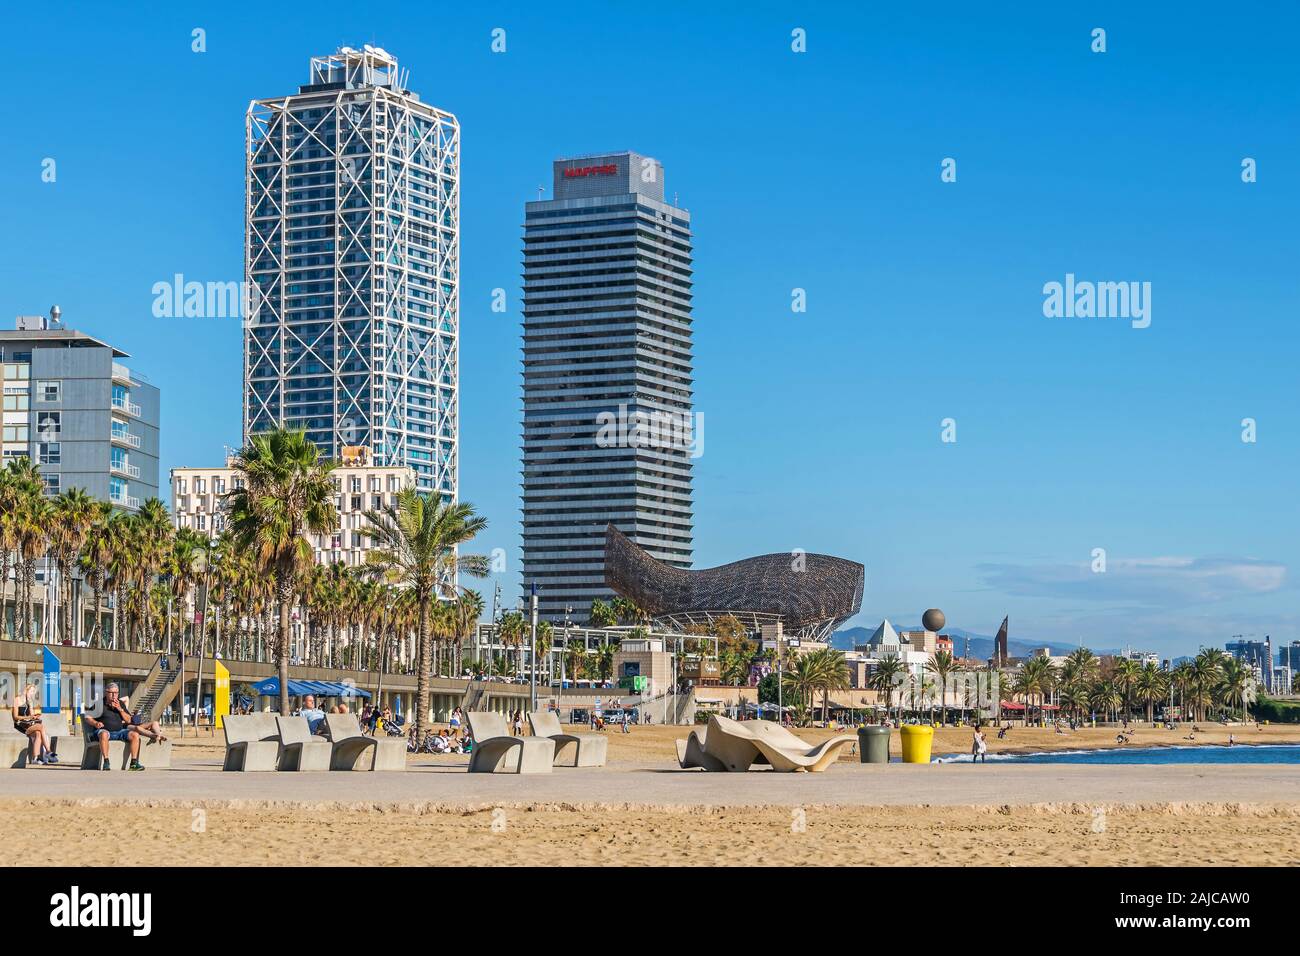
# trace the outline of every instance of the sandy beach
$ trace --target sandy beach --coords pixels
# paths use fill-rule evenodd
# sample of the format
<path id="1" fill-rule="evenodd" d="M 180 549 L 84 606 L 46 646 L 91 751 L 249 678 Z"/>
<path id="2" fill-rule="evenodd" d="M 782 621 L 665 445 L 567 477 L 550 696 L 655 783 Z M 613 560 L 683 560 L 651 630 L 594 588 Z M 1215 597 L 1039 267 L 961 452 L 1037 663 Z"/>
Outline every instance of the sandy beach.
<path id="1" fill-rule="evenodd" d="M 1026 808 L 928 807 L 691 808 L 617 809 L 606 807 L 357 810 L 340 807 L 296 807 L 196 810 L 183 806 L 102 808 L 6 800 L 0 803 L 0 834 L 14 857 L 58 865 L 118 865 L 125 862 L 160 865 L 655 865 L 1163 865 L 1300 865 L 1300 807 L 1206 805 L 1195 809 L 1152 806 L 1098 811 L 1083 805 Z M 115 840 L 105 839 L 105 824 L 110 818 Z"/>
<path id="2" fill-rule="evenodd" d="M 1080 766 L 1023 764 L 866 766 L 847 758 L 820 775 L 710 774 L 677 770 L 672 748 L 683 727 L 637 727 L 632 734 L 610 733 L 610 766 L 528 777 L 464 774 L 464 757 L 413 757 L 405 774 L 221 774 L 221 746 L 205 736 L 177 741 L 174 770 L 129 774 L 45 768 L 0 773 L 0 838 L 19 855 L 58 864 L 244 865 L 332 863 L 366 865 L 834 865 L 1300 865 L 1300 767 L 1293 765 Z M 1077 749 L 1114 745 L 1114 730 L 1084 730 L 1064 738 L 1049 730 L 1014 729 L 1007 740 L 990 739 L 991 751 Z M 1250 743 L 1300 742 L 1300 727 L 1223 728 L 1215 724 L 1197 743 L 1225 743 L 1229 732 Z M 967 750 L 969 730 L 938 731 L 935 753 Z M 1138 729 L 1135 745 L 1180 744 L 1182 733 Z M 817 740 L 829 731 L 800 731 Z M 108 820 L 116 839 L 104 839 Z"/>

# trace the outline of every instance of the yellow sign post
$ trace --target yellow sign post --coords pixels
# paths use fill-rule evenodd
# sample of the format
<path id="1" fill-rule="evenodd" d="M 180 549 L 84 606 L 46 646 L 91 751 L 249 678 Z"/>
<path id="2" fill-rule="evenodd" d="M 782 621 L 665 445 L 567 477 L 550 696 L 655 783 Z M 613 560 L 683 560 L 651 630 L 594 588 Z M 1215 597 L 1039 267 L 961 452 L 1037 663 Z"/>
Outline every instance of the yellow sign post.
<path id="1" fill-rule="evenodd" d="M 215 681 L 213 708 L 215 726 L 219 728 L 223 727 L 223 718 L 230 713 L 230 672 L 218 659 L 215 663 L 214 675 Z"/>

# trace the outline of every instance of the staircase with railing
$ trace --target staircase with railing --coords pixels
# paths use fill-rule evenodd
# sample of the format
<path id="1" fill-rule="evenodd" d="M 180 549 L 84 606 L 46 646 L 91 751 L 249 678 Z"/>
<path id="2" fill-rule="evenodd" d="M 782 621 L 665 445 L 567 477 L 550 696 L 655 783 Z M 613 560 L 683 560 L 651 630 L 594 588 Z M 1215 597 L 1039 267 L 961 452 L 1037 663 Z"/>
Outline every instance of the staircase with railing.
<path id="1" fill-rule="evenodd" d="M 163 711 L 176 699 L 181 687 L 178 657 L 167 655 L 160 655 L 146 677 L 138 684 L 130 704 L 132 713 L 138 715 L 145 721 L 154 721 L 159 720 Z"/>

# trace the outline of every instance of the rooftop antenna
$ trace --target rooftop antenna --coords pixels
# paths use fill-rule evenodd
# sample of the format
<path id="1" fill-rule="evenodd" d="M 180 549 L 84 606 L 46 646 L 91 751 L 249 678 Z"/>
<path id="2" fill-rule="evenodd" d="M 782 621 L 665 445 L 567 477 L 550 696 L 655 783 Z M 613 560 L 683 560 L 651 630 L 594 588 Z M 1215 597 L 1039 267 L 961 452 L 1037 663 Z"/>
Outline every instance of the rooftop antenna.
<path id="1" fill-rule="evenodd" d="M 538 192 L 538 201 L 542 201 L 544 193 L 544 186 L 539 184 L 537 188 Z"/>

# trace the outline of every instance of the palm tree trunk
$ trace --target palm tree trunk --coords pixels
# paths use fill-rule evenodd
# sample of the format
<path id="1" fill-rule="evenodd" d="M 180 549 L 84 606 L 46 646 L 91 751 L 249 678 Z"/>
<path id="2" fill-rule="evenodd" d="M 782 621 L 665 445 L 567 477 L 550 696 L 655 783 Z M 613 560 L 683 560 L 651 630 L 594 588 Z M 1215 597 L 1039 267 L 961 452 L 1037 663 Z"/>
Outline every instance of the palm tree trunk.
<path id="1" fill-rule="evenodd" d="M 289 695 L 290 607 L 293 591 L 292 571 L 288 568 L 278 568 L 276 585 L 279 604 L 279 631 L 275 647 L 280 685 L 280 715 L 286 717 L 290 716 Z"/>
<path id="2" fill-rule="evenodd" d="M 425 723 L 427 722 L 430 698 L 431 669 L 432 663 L 431 657 L 432 648 L 427 626 L 428 620 L 428 595 L 420 595 L 417 599 L 419 603 L 418 608 L 417 638 L 419 659 L 418 664 L 416 715 L 416 740 L 423 740 Z"/>

